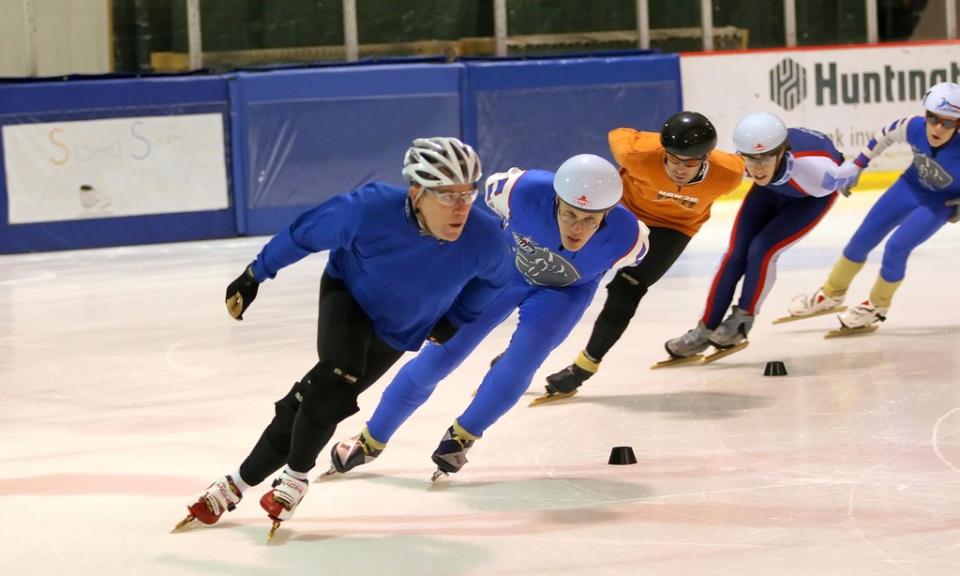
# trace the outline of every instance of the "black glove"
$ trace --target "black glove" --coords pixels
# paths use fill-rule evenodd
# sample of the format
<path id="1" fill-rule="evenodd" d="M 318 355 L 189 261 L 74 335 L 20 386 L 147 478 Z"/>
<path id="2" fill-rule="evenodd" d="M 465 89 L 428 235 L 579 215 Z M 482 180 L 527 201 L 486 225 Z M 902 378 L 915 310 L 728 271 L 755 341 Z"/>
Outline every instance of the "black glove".
<path id="1" fill-rule="evenodd" d="M 442 344 L 446 342 L 456 334 L 458 328 L 454 325 L 444 316 L 435 324 L 428 336 L 428 340 L 436 344 Z"/>
<path id="2" fill-rule="evenodd" d="M 241 275 L 228 285 L 226 292 L 226 306 L 229 314 L 234 318 L 238 320 L 243 320 L 242 315 L 253 301 L 257 295 L 259 284 L 254 278 L 252 269 L 249 265 Z"/>

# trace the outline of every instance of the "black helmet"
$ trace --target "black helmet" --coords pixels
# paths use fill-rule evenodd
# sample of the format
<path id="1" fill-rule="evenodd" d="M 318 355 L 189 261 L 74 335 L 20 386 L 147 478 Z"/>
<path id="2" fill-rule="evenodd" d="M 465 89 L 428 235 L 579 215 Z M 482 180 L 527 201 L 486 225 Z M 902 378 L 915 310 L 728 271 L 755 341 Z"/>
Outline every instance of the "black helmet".
<path id="1" fill-rule="evenodd" d="M 711 122 L 704 116 L 696 112 L 683 111 L 672 115 L 664 124 L 660 133 L 660 141 L 665 150 L 674 155 L 686 157 L 701 157 L 705 156 L 714 149 L 717 143 L 717 133 Z"/>

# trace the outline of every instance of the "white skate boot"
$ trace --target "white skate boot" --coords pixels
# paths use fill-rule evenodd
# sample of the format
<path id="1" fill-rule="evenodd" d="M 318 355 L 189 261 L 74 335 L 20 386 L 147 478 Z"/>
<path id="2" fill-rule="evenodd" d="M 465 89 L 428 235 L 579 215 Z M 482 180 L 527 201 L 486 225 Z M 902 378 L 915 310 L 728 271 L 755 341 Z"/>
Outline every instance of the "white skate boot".
<path id="1" fill-rule="evenodd" d="M 841 328 L 827 333 L 826 338 L 839 337 L 872 332 L 876 330 L 880 322 L 885 321 L 888 308 L 881 308 L 873 305 L 868 299 L 860 304 L 854 306 L 844 313 L 838 316 L 838 318 L 841 324 Z"/>
<path id="2" fill-rule="evenodd" d="M 790 301 L 787 307 L 789 315 L 772 321 L 776 324 L 809 318 L 846 310 L 846 306 L 842 305 L 844 299 L 843 295 L 834 297 L 826 296 L 822 287 L 817 289 L 814 293 L 810 295 L 802 294 L 795 297 Z"/>
<path id="3" fill-rule="evenodd" d="M 359 466 L 370 463 L 382 453 L 386 445 L 373 438 L 365 426 L 361 433 L 347 440 L 338 442 L 331 448 L 331 466 L 329 470 L 317 478 L 317 482 L 326 477 L 336 474 L 343 474 Z"/>
<path id="4" fill-rule="evenodd" d="M 297 507 L 305 495 L 309 487 L 309 481 L 298 479 L 285 471 L 272 483 L 273 489 L 262 496 L 260 502 L 261 507 L 266 511 L 273 524 L 268 535 L 268 542 L 272 539 L 281 522 L 292 517 Z"/>
<path id="5" fill-rule="evenodd" d="M 708 338 L 709 344 L 715 347 L 718 351 L 705 357 L 702 363 L 708 363 L 730 355 L 747 347 L 749 343 L 747 336 L 752 327 L 755 317 L 737 306 L 733 306 L 730 313 Z"/>
<path id="6" fill-rule="evenodd" d="M 688 331 L 682 336 L 668 340 L 664 345 L 671 358 L 667 360 L 659 362 L 652 366 L 654 369 L 682 364 L 702 360 L 704 355 L 700 354 L 709 347 L 709 338 L 712 332 L 700 321 L 695 328 Z"/>
<path id="7" fill-rule="evenodd" d="M 196 500 L 188 506 L 188 515 L 172 529 L 172 533 L 195 520 L 207 525 L 215 524 L 224 512 L 233 510 L 243 497 L 230 475 L 218 479 L 202 492 Z"/>

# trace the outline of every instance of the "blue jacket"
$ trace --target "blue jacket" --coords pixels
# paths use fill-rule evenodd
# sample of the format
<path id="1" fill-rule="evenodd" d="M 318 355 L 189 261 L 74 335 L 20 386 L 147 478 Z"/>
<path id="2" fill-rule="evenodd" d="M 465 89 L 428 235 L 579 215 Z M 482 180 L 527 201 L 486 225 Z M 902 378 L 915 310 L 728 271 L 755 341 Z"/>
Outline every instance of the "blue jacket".
<path id="1" fill-rule="evenodd" d="M 417 350 L 438 320 L 445 315 L 456 327 L 475 319 L 509 282 L 512 270 L 509 244 L 496 219 L 480 210 L 472 210 L 459 239 L 452 242 L 441 241 L 421 232 L 407 195 L 407 189 L 383 183 L 368 183 L 347 194 L 337 196 L 299 216 L 289 227 L 275 236 L 265 245 L 251 267 L 258 282 L 274 277 L 279 270 L 315 252 L 330 250 L 326 272 L 331 276 L 343 280 L 351 294 L 372 321 L 376 335 L 398 350 Z"/>

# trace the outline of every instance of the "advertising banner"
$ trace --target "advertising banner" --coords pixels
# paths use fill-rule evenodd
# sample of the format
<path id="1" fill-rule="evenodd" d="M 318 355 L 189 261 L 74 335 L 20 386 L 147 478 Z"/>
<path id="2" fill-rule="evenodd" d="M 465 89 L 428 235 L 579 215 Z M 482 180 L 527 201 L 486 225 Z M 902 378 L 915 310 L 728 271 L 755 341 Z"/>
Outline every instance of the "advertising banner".
<path id="1" fill-rule="evenodd" d="M 790 127 L 811 128 L 827 134 L 846 157 L 853 158 L 880 128 L 899 118 L 923 114 L 922 97 L 929 86 L 944 81 L 956 82 L 960 76 L 960 42 L 880 46 L 869 46 L 685 55 L 680 58 L 685 109 L 701 112 L 713 121 L 719 133 L 719 147 L 732 151 L 732 132 L 738 120 L 749 112 L 766 111 L 777 115 Z M 874 171 L 902 171 L 912 160 L 912 153 L 906 145 L 890 147 L 869 166 Z"/>
<path id="2" fill-rule="evenodd" d="M 220 210 L 228 208 L 227 172 L 222 114 L 194 114 L 6 125 L 2 129 L 10 224 L 20 224 L 111 217 Z"/>

